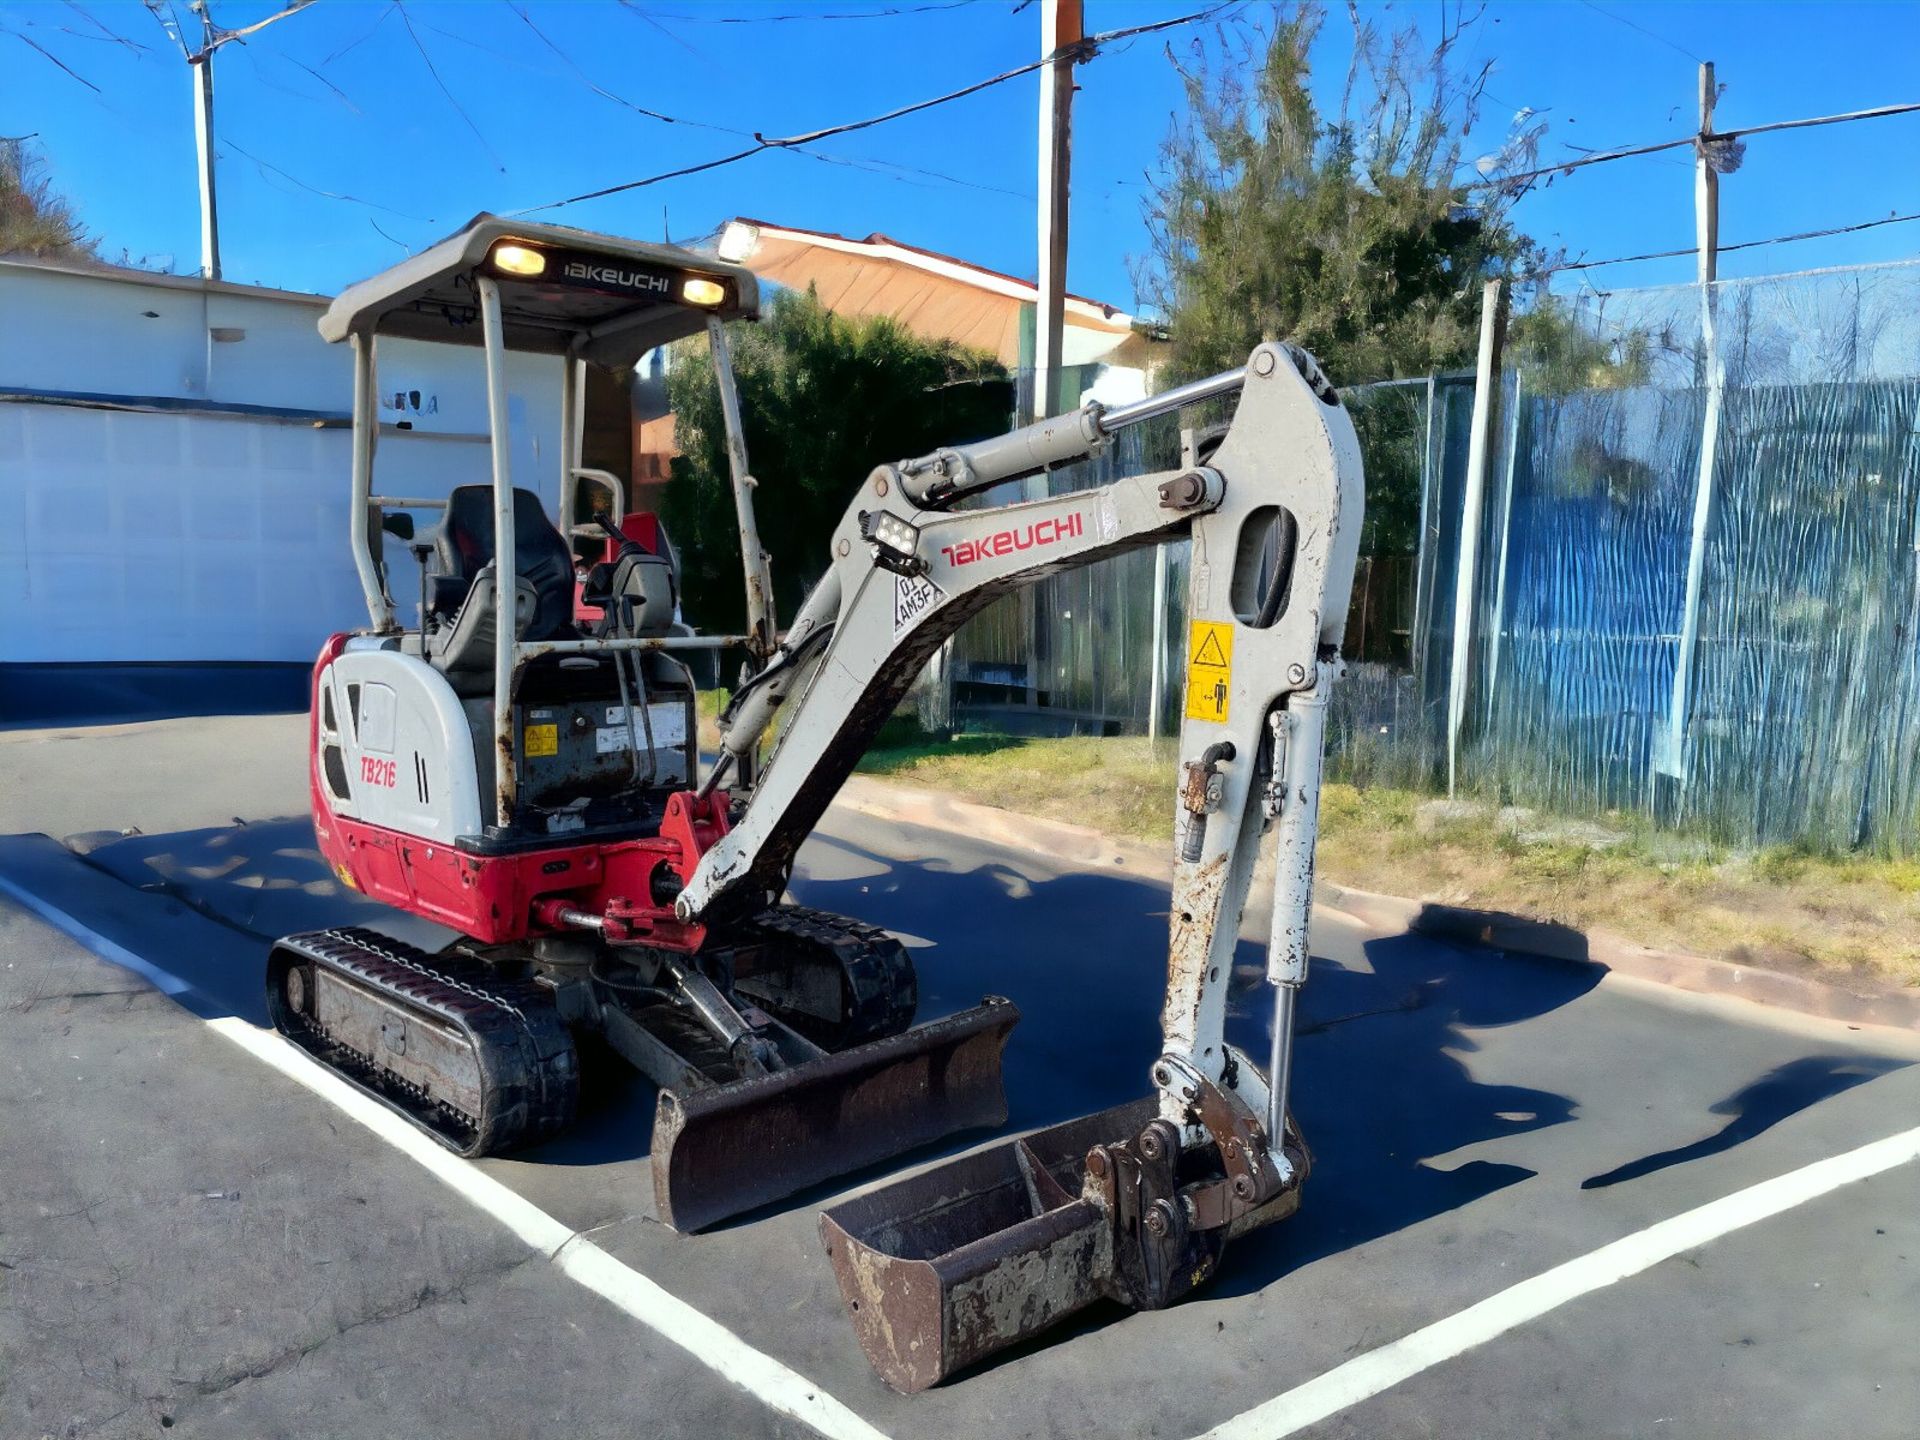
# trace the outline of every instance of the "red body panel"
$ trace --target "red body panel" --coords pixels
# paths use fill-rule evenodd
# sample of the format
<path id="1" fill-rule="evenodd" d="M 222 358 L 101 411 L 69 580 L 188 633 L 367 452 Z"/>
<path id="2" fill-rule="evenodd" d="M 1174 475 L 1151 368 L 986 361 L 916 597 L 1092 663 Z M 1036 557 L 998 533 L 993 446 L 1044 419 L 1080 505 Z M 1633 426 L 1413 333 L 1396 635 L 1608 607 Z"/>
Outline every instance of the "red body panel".
<path id="1" fill-rule="evenodd" d="M 616 841 L 563 844 L 486 857 L 337 814 L 321 770 L 319 727 L 321 684 L 349 636 L 330 637 L 314 669 L 310 727 L 309 783 L 315 830 L 321 852 L 340 881 L 376 900 L 449 927 L 487 945 L 517 941 L 564 928 L 541 918 L 556 903 L 605 918 L 605 938 L 616 943 L 642 942 L 685 951 L 697 950 L 705 938 L 704 926 L 677 921 L 671 905 L 654 901 L 656 873 L 665 870 L 683 882 L 705 851 L 729 830 L 729 796 L 721 789 L 702 799 L 688 790 L 671 795 L 659 836 Z"/>

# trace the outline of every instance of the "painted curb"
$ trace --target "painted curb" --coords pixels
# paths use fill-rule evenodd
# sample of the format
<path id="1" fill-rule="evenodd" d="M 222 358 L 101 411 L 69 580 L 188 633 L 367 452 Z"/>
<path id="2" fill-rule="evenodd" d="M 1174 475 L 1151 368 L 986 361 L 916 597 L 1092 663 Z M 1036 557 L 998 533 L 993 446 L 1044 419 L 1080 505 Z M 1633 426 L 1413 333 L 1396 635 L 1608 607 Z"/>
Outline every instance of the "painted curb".
<path id="1" fill-rule="evenodd" d="M 1315 900 L 1385 932 L 1409 931 L 1438 939 L 1566 963 L 1595 964 L 1608 971 L 1691 993 L 1732 998 L 1824 1019 L 1920 1031 L 1920 992 L 1843 983 L 1680 952 L 1658 951 L 1600 929 L 1585 933 L 1568 926 L 1501 913 L 1420 901 L 1365 890 L 1323 879 L 1316 881 Z M 989 843 L 1034 852 L 1056 861 L 1164 878 L 1172 873 L 1171 849 L 1106 835 L 1091 828 L 964 800 L 949 793 L 902 786 L 867 776 L 854 776 L 844 785 L 838 803 L 877 818 L 943 830 Z"/>
<path id="2" fill-rule="evenodd" d="M 1113 836 L 1084 826 L 964 800 L 948 792 L 916 788 L 858 775 L 849 778 L 840 792 L 837 803 L 875 817 L 952 832 L 987 843 L 1031 851 L 1058 861 L 1085 866 L 1170 877 L 1172 868 L 1171 849 Z"/>

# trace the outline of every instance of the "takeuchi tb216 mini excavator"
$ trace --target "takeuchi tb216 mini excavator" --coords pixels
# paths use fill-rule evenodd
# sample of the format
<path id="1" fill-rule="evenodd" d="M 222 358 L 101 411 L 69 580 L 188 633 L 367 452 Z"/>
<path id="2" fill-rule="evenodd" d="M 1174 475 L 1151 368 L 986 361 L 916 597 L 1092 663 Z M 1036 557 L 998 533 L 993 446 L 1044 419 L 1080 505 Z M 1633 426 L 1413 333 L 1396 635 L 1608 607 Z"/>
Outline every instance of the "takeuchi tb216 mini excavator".
<path id="1" fill-rule="evenodd" d="M 579 1040 L 592 1035 L 659 1087 L 650 1158 L 660 1219 L 689 1231 L 964 1128 L 1004 1122 L 999 1056 L 1018 1011 L 996 1001 L 915 1028 L 915 968 L 898 940 L 856 920 L 780 903 L 798 831 L 694 905 L 681 897 L 706 857 L 743 820 L 758 772 L 750 754 L 700 775 L 693 657 L 722 648 L 746 652 L 745 699 L 776 684 L 794 660 L 775 640 L 768 561 L 757 536 L 724 324 L 756 317 L 759 292 L 751 272 L 682 250 L 481 215 L 463 231 L 339 296 L 319 322 L 324 338 L 351 345 L 355 362 L 352 543 L 372 626 L 328 640 L 313 673 L 310 786 L 319 848 L 345 885 L 459 934 L 432 954 L 361 927 L 287 936 L 270 954 L 267 997 L 276 1026 L 292 1040 L 462 1155 L 490 1154 L 548 1139 L 573 1123 L 582 1077 Z M 713 347 L 737 491 L 748 600 L 746 635 L 700 636 L 679 615 L 677 554 L 656 517 L 624 514 L 619 480 L 580 465 L 584 366 L 627 367 L 648 350 L 705 330 Z M 390 335 L 483 349 L 492 453 L 490 482 L 455 485 L 443 500 L 376 494 L 377 340 Z M 560 357 L 561 442 L 554 468 L 562 533 L 533 491 L 514 485 L 506 367 L 514 352 Z M 415 623 L 400 623 L 382 559 L 384 534 L 409 540 L 422 568 Z M 605 509 L 576 524 L 582 484 L 606 490 Z M 435 529 L 414 540 L 412 511 L 440 510 Z"/>
<path id="2" fill-rule="evenodd" d="M 571 1122 L 580 1085 L 577 1039 L 595 1034 L 660 1087 L 651 1154 L 659 1218 L 691 1230 L 960 1130 L 1005 1122 L 1000 1057 L 1018 1012 L 1001 998 L 916 1027 L 914 967 L 897 940 L 874 927 L 785 901 L 796 853 L 929 657 L 968 617 L 1042 576 L 1182 537 L 1193 545 L 1162 1053 L 1142 1062 L 1152 1086 L 1140 1100 L 960 1158 L 833 1205 L 820 1232 L 863 1347 L 887 1384 L 916 1391 L 1103 1298 L 1156 1309 L 1207 1280 L 1230 1239 L 1292 1213 L 1311 1160 L 1286 1111 L 1294 999 L 1304 979 L 1325 708 L 1335 679 L 1364 499 L 1353 426 L 1312 358 L 1288 344 L 1262 344 L 1242 368 L 1121 407 L 1098 406 L 872 471 L 828 540 L 824 572 L 787 628 L 777 628 L 723 326 L 757 311 L 752 274 L 691 252 L 482 215 L 459 234 L 338 297 L 320 327 L 356 354 L 353 545 L 373 625 L 329 640 L 314 671 L 312 786 L 319 845 L 343 882 L 461 936 L 433 954 L 361 928 L 288 936 L 269 958 L 269 1008 L 289 1038 L 462 1154 L 486 1154 L 550 1137 Z M 702 637 L 680 620 L 672 543 L 651 517 L 602 514 L 575 532 L 579 467 L 580 366 L 615 365 L 702 329 L 710 336 L 727 434 L 748 599 L 745 636 Z M 376 495 L 374 339 L 386 333 L 484 348 L 491 422 L 491 480 L 431 502 Z M 1179 468 L 1022 504 L 959 508 L 983 490 L 1099 453 L 1121 429 L 1203 401 L 1237 398 L 1231 424 L 1186 442 Z M 505 355 L 515 349 L 562 356 L 561 534 L 511 475 Z M 1256 860 L 1268 834 L 1278 855 L 1268 963 L 1275 1015 L 1265 1067 L 1224 1043 L 1227 986 Z M 728 644 L 747 655 L 710 765 L 698 754 L 688 650 Z M 378 547 L 382 530 L 412 538 L 404 509 L 444 504 L 433 536 L 413 544 L 424 574 L 415 626 L 397 621 Z"/>

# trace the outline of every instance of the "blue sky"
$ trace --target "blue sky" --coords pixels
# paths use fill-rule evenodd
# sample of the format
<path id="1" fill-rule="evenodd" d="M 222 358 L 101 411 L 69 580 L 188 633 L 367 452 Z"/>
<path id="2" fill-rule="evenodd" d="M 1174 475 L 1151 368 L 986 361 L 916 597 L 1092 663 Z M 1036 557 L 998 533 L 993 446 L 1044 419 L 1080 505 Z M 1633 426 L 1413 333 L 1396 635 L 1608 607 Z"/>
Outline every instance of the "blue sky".
<path id="1" fill-rule="evenodd" d="M 1003 71 L 1038 55 L 1039 13 L 1004 0 L 945 6 L 925 0 L 525 0 L 517 9 L 484 0 L 325 0 L 217 56 L 217 129 L 231 144 L 220 165 L 223 254 L 228 278 L 328 292 L 449 231 L 478 209 L 508 211 L 725 154 L 744 143 L 732 130 L 788 134 L 882 111 Z M 1546 158 L 1683 134 L 1694 126 L 1697 59 L 1714 59 L 1724 86 L 1720 123 L 1741 125 L 1920 99 L 1920 4 L 1649 4 L 1495 0 L 1467 34 L 1462 63 L 1494 63 L 1475 149 L 1494 149 L 1518 107 L 1547 112 Z M 782 152 L 543 216 L 648 238 L 700 236 L 733 214 L 858 235 L 876 231 L 1019 275 L 1033 275 L 1036 79 L 1028 76 L 950 105 L 818 146 L 825 159 Z M 0 0 L 0 136 L 36 132 L 43 156 L 107 254 L 190 270 L 198 263 L 197 214 L 188 68 L 136 0 Z M 1139 210 L 1144 180 L 1181 98 L 1165 49 L 1194 43 L 1192 27 L 1118 44 L 1081 69 L 1076 103 L 1070 288 L 1128 308 L 1136 301 L 1128 261 L 1148 248 Z M 1920 115 L 1755 138 L 1742 169 L 1724 181 L 1722 239 L 1730 242 L 1920 211 Z M 1687 246 L 1693 239 L 1691 159 L 1685 151 L 1588 168 L 1524 198 L 1517 222 L 1540 241 L 1593 259 Z M 1721 273 L 1736 276 L 1920 255 L 1919 223 L 1726 256 Z M 1200 0 L 1085 0 L 1088 30 L 1106 30 L 1189 13 Z M 1693 262 L 1677 259 L 1587 272 L 1603 289 L 1689 279 Z M 1382 27 L 1438 23 L 1439 0 L 1362 6 Z M 1328 22 L 1319 83 L 1337 87 L 1346 64 L 1343 6 Z M 214 0 L 216 20 L 233 29 L 274 13 L 278 4 Z M 595 86 L 687 123 L 665 124 L 593 91 Z M 25 42 L 29 37 L 105 93 L 95 94 Z"/>

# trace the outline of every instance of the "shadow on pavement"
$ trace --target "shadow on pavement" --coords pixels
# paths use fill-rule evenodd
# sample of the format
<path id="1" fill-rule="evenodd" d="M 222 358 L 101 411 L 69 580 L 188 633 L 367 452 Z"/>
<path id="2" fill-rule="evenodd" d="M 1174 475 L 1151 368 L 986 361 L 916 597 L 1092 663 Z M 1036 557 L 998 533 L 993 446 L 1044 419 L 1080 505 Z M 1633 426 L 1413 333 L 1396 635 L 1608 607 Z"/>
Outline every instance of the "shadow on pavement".
<path id="1" fill-rule="evenodd" d="M 1782 1121 L 1844 1091 L 1898 1069 L 1906 1068 L 1907 1061 L 1847 1055 L 1806 1056 L 1781 1065 L 1726 1099 L 1711 1106 L 1709 1113 L 1733 1117 L 1719 1131 L 1684 1146 L 1648 1155 L 1582 1181 L 1582 1190 L 1601 1189 L 1723 1152 L 1756 1137 Z"/>
<path id="2" fill-rule="evenodd" d="M 0 664 L 0 728 L 114 724 L 169 718 L 302 712 L 308 708 L 312 662 L 181 662 L 82 664 L 57 662 Z"/>
<path id="3" fill-rule="evenodd" d="M 1513 1024 L 1553 1011 L 1592 990 L 1602 974 L 1595 966 L 1516 961 L 1490 952 L 1468 956 L 1419 937 L 1397 936 L 1365 947 L 1371 973 L 1317 957 L 1302 999 L 1293 1111 L 1316 1157 L 1312 1200 L 1295 1218 L 1236 1244 L 1234 1261 L 1210 1288 L 1220 1295 L 1260 1289 L 1290 1269 L 1465 1205 L 1534 1174 L 1522 1167 L 1474 1161 L 1444 1172 L 1422 1162 L 1471 1144 L 1562 1123 L 1575 1112 L 1571 1098 L 1535 1089 L 1476 1083 L 1456 1054 L 1474 1048 L 1464 1028 Z M 888 868 L 866 879 L 796 883 L 803 901 L 942 942 L 916 951 L 925 1014 L 945 1013 L 990 992 L 1013 996 L 1024 1015 L 1008 1046 L 1006 1072 L 1013 1130 L 1043 1127 L 1144 1095 L 1148 1069 L 1160 1050 L 1159 1010 L 1165 983 L 1167 895 L 1158 885 L 1123 875 L 1079 872 L 1036 883 L 1011 867 L 990 864 L 961 872 L 938 860 L 895 862 L 837 841 L 830 843 Z M 1227 1039 L 1255 1056 L 1266 1056 L 1270 1021 L 1266 986 L 1241 987 L 1231 1003 Z M 1235 969 L 1264 971 L 1263 947 L 1243 941 Z"/>
<path id="4" fill-rule="evenodd" d="M 1317 957 L 1299 1015 L 1294 1112 L 1316 1157 L 1312 1201 L 1291 1221 L 1241 1241 L 1216 1293 L 1258 1290 L 1288 1271 L 1461 1207 L 1533 1176 L 1525 1167 L 1474 1160 L 1445 1171 L 1426 1162 L 1469 1145 L 1564 1123 L 1575 1116 L 1574 1097 L 1474 1080 L 1461 1056 L 1473 1051 L 1472 1029 L 1521 1023 L 1578 1000 L 1599 982 L 1598 967 L 1461 951 L 1423 936 L 1403 935 L 1368 942 L 1365 967 Z M 1158 884 L 1120 873 L 1076 872 L 1038 881 L 1009 863 L 960 866 L 936 857 L 902 861 L 825 834 L 811 841 L 792 889 L 800 902 L 864 919 L 916 939 L 923 1020 L 950 1013 L 993 993 L 1011 996 L 1024 1014 L 1006 1052 L 1011 1130 L 1047 1126 L 1143 1095 L 1158 1046 L 1166 944 L 1166 892 Z M 268 940 L 295 931 L 358 923 L 434 948 L 450 934 L 342 888 L 319 857 L 305 816 L 168 835 L 120 837 L 91 850 L 84 861 L 136 890 L 161 894 L 228 927 L 238 942 L 214 956 L 159 929 L 143 941 L 142 953 L 238 1016 L 263 1021 L 260 967 Z M 1790 1062 L 1713 1108 L 1733 1118 L 1717 1134 L 1586 1181 L 1594 1189 L 1730 1148 L 1831 1095 L 1897 1067 L 1898 1062 L 1827 1055 Z M 584 1052 L 596 1078 L 574 1130 L 520 1158 L 564 1165 L 596 1165 L 644 1157 L 651 1135 L 652 1089 L 619 1062 Z M 1266 1055 L 1269 1024 L 1260 945 L 1242 942 L 1227 1038 L 1256 1057 Z M 976 1145 L 975 1134 L 829 1184 L 776 1208 L 797 1208 L 914 1162 Z"/>

